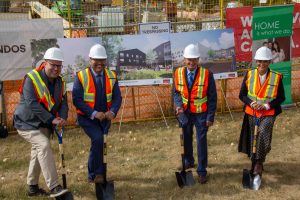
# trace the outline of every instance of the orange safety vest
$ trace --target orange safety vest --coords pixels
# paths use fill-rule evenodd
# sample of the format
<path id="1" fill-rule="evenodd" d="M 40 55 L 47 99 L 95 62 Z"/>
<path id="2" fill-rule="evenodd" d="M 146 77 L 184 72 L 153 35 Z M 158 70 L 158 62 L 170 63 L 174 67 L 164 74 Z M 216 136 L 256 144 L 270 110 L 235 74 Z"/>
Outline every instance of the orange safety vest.
<path id="1" fill-rule="evenodd" d="M 193 113 L 199 113 L 206 112 L 207 110 L 207 95 L 208 85 L 209 71 L 206 69 L 202 67 L 198 67 L 198 71 L 194 79 L 195 79 L 191 91 L 188 90 L 188 86 L 186 78 L 186 75 L 187 67 L 185 66 L 177 69 L 176 69 L 174 77 L 175 86 L 175 90 L 180 93 L 182 98 L 184 112 L 189 107 L 190 111 Z"/>
<path id="2" fill-rule="evenodd" d="M 39 102 L 40 103 L 50 112 L 55 104 L 55 101 L 51 95 L 45 83 L 41 77 L 39 73 L 39 72 L 45 68 L 46 63 L 44 61 L 39 67 L 26 74 L 25 78 L 24 78 L 20 88 L 19 91 L 22 95 L 23 91 L 23 87 L 25 79 L 28 77 L 32 80 L 37 98 Z M 61 78 L 62 82 L 62 86 L 60 96 L 60 103 L 62 99 L 62 98 L 66 93 L 66 84 L 62 77 L 60 75 L 59 78 Z"/>
<path id="3" fill-rule="evenodd" d="M 246 86 L 248 90 L 248 92 L 247 97 L 251 99 L 253 101 L 262 104 L 268 103 L 275 99 L 276 100 L 279 83 L 282 77 L 282 75 L 278 73 L 271 70 L 269 72 L 263 85 L 260 84 L 259 75 L 257 68 L 249 71 L 248 71 L 247 75 Z M 272 116 L 276 113 L 274 108 L 267 110 L 258 111 L 258 110 L 254 111 L 249 105 L 246 105 L 245 112 L 246 113 L 250 115 L 258 117 L 267 116 Z"/>
<path id="4" fill-rule="evenodd" d="M 96 97 L 95 92 L 96 94 L 96 89 L 93 77 L 90 68 L 86 68 L 78 73 L 78 78 L 83 88 L 84 92 L 83 99 L 87 106 L 88 106 L 93 109 L 94 109 Z M 107 107 L 109 111 L 112 104 L 112 92 L 114 85 L 116 81 L 116 76 L 115 72 L 112 71 L 105 68 L 104 67 L 105 79 L 106 92 L 107 106 Z M 77 109 L 77 113 L 83 115 L 85 115 L 81 110 Z"/>

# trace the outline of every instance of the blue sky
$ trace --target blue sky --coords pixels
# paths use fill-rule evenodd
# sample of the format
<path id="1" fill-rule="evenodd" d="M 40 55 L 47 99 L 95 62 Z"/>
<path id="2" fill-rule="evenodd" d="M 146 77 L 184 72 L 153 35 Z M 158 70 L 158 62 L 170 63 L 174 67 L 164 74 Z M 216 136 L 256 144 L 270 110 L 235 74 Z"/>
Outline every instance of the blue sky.
<path id="1" fill-rule="evenodd" d="M 205 46 L 212 49 L 217 50 L 221 48 L 227 48 L 231 46 L 234 46 L 234 41 L 233 30 L 231 29 L 221 29 L 219 30 L 198 31 L 190 32 L 175 33 L 170 35 L 172 49 L 176 50 L 177 49 L 182 49 L 189 44 L 194 43 L 192 44 L 200 43 Z"/>
<path id="2" fill-rule="evenodd" d="M 165 42 L 170 41 L 169 34 L 155 34 L 151 35 L 124 35 L 122 36 L 123 40 L 122 45 L 125 49 L 125 50 L 135 48 L 137 48 L 145 53 L 147 53 L 148 50 L 152 49 Z"/>
<path id="3" fill-rule="evenodd" d="M 82 56 L 87 60 L 90 58 L 88 57 L 90 48 L 95 44 L 101 44 L 100 41 L 102 40 L 98 37 L 90 37 L 88 38 L 58 38 L 57 40 L 60 47 L 64 54 L 64 65 L 73 64 L 74 64 L 75 57 L 78 55 L 80 55 Z"/>

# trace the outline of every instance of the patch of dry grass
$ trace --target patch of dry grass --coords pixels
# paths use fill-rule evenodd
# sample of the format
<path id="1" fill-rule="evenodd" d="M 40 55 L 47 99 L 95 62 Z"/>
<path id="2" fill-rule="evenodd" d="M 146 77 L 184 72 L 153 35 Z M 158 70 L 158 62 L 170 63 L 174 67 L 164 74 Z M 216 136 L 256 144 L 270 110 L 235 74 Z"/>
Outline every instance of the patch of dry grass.
<path id="1" fill-rule="evenodd" d="M 242 169 L 249 167 L 250 163 L 246 156 L 237 152 L 237 145 L 242 121 L 243 113 L 234 113 L 234 121 L 231 120 L 229 115 L 217 115 L 215 125 L 208 131 L 209 165 L 208 169 L 209 181 L 206 185 L 197 184 L 183 189 L 178 188 L 175 177 L 176 168 L 180 163 L 179 129 L 175 120 L 168 120 L 170 128 L 166 128 L 163 121 L 156 121 L 140 122 L 123 124 L 121 133 L 117 134 L 119 124 L 114 124 L 108 138 L 108 168 L 108 178 L 115 180 L 116 199 L 125 200 L 144 200 L 221 199 L 263 199 L 267 200 L 274 199 L 299 199 L 300 195 L 299 187 L 300 183 L 300 150 L 299 146 L 300 140 L 300 134 L 298 128 L 300 124 L 300 108 L 295 108 L 282 113 L 276 121 L 273 133 L 272 150 L 268 155 L 263 176 L 263 184 L 261 190 L 255 191 L 244 190 L 241 185 Z M 13 135 L 4 140 L 0 140 L 0 199 L 29 199 L 26 195 L 26 179 L 30 150 L 30 145 L 17 135 Z M 94 184 L 87 184 L 87 161 L 90 144 L 88 138 L 81 129 L 66 130 L 65 139 L 65 150 L 68 186 L 77 199 L 95 199 Z M 52 143 L 58 165 L 59 161 L 57 141 L 55 137 Z M 43 178 L 41 177 L 40 185 L 45 186 Z M 196 173 L 194 169 L 194 177 Z"/>

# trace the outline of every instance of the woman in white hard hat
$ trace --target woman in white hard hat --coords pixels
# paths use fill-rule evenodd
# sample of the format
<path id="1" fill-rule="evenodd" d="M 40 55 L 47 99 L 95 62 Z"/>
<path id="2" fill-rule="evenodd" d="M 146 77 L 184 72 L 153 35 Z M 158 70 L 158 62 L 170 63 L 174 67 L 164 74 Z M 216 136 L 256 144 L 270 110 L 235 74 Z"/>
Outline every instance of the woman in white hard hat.
<path id="1" fill-rule="evenodd" d="M 14 126 L 22 137 L 32 145 L 31 152 L 31 157 L 27 179 L 27 184 L 29 185 L 28 196 L 48 196 L 49 194 L 42 189 L 38 185 L 40 173 L 42 172 L 49 190 L 50 189 L 50 197 L 57 197 L 67 192 L 59 183 L 58 176 L 49 138 L 53 130 L 53 126 L 65 126 L 68 115 L 67 95 L 64 81 L 60 76 L 63 59 L 63 54 L 61 50 L 55 47 L 46 50 L 44 57 L 44 60 L 39 67 L 34 69 L 26 75 L 20 89 L 21 97 L 20 102 L 15 111 L 14 116 Z"/>
<path id="2" fill-rule="evenodd" d="M 272 131 L 276 116 L 282 112 L 280 105 L 284 102 L 285 98 L 284 89 L 282 81 L 282 75 L 268 68 L 272 60 L 272 53 L 270 49 L 266 47 L 261 47 L 256 51 L 255 58 L 257 67 L 248 71 L 243 81 L 239 96 L 240 100 L 245 104 L 244 108 L 245 114 L 238 149 L 239 151 L 248 155 L 252 161 L 252 173 L 262 175 L 263 167 L 267 154 L 271 149 Z M 254 135 L 254 129 L 256 120 L 258 120 L 259 124 L 256 142 L 256 152 L 254 155 L 252 151 L 252 146 Z"/>
<path id="3" fill-rule="evenodd" d="M 193 127 L 196 126 L 197 151 L 198 155 L 197 159 L 198 163 L 197 170 L 199 184 L 205 184 L 207 181 L 207 166 L 208 162 L 207 147 L 207 132 L 209 127 L 213 125 L 217 101 L 217 96 L 215 83 L 213 75 L 210 71 L 199 64 L 200 53 L 197 45 L 191 44 L 184 49 L 184 66 L 176 69 L 174 76 L 175 89 L 173 94 L 176 113 L 179 117 L 180 125 L 182 127 L 184 136 L 184 151 L 185 167 L 186 169 L 195 167 L 195 160 L 193 154 Z"/>

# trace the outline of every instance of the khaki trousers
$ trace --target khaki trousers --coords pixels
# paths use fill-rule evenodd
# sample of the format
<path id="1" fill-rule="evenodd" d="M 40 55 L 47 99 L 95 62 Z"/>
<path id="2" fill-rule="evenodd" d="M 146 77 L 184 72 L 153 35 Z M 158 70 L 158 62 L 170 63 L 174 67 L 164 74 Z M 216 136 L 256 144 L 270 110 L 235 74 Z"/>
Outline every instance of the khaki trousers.
<path id="1" fill-rule="evenodd" d="M 50 130 L 46 128 L 41 128 L 37 130 L 17 130 L 20 136 L 22 136 L 26 141 L 30 142 L 32 146 L 31 151 L 31 158 L 28 171 L 27 182 L 28 185 L 34 185 L 38 184 L 39 178 L 41 171 L 44 177 L 45 181 L 47 185 L 50 190 L 54 188 L 58 185 L 58 176 L 54 159 L 49 139 L 51 134 Z"/>

